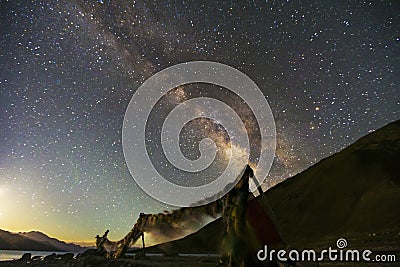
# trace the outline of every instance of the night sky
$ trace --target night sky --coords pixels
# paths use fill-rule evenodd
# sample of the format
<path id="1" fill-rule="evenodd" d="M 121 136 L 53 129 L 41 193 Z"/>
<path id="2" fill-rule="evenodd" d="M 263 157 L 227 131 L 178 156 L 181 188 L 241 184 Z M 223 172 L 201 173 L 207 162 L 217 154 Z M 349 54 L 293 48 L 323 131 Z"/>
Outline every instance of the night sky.
<path id="1" fill-rule="evenodd" d="M 277 134 L 277 147 L 275 160 L 264 187 L 269 187 L 311 166 L 320 160 L 344 148 L 369 132 L 400 118 L 399 68 L 400 62 L 400 1 L 234 1 L 230 2 L 198 1 L 105 1 L 0 1 L 0 228 L 12 231 L 39 230 L 60 239 L 78 241 L 93 241 L 94 236 L 110 229 L 109 239 L 119 239 L 127 233 L 141 212 L 152 213 L 172 208 L 153 199 L 142 191 L 134 182 L 125 163 L 121 139 L 122 123 L 128 103 L 138 87 L 148 78 L 164 68 L 187 61 L 206 60 L 227 64 L 245 73 L 259 86 L 269 103 L 275 118 Z M 198 86 L 191 91 L 189 86 L 175 91 L 175 98 L 163 100 L 166 108 L 160 107 L 165 112 L 175 100 L 180 103 L 182 94 L 195 96 L 212 89 Z M 235 102 L 227 93 L 227 102 Z"/>

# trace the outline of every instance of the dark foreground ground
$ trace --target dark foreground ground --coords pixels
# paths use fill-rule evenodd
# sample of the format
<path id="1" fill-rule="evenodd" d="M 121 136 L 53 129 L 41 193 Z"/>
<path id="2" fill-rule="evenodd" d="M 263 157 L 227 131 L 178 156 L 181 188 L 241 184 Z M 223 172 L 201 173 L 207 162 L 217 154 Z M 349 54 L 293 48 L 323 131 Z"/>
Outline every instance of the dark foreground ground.
<path id="1" fill-rule="evenodd" d="M 52 267 L 75 266 L 88 266 L 99 267 L 101 266 L 108 267 L 120 266 L 129 267 L 201 267 L 218 266 L 216 259 L 205 257 L 158 257 L 149 257 L 145 259 L 136 260 L 130 259 L 122 259 L 118 261 L 105 261 L 100 258 L 97 260 L 92 259 L 88 260 L 71 260 L 67 261 L 57 260 L 51 262 L 47 261 L 28 261 L 26 262 L 17 260 L 11 261 L 0 262 L 0 266 L 8 266 L 12 267 L 25 266 L 47 266 Z M 376 267 L 380 266 L 385 267 L 393 267 L 400 266 L 400 262 L 394 263 L 365 263 L 343 262 L 338 263 L 326 262 L 321 262 L 319 263 L 299 263 L 295 265 L 280 264 L 268 265 L 271 266 L 287 266 L 310 267 L 334 266 L 353 267 L 363 266 L 368 267 Z"/>
<path id="2" fill-rule="evenodd" d="M 32 257 L 28 254 L 23 255 L 21 259 L 10 261 L 0 261 L 0 267 L 39 266 L 60 267 L 58 266 L 83 267 L 89 266 L 98 267 L 151 267 L 201 267 L 218 266 L 219 258 L 215 251 L 196 251 L 204 255 L 216 253 L 212 256 L 181 256 L 177 255 L 183 251 L 163 251 L 158 245 L 146 248 L 147 256 L 143 257 L 126 256 L 116 261 L 109 260 L 105 260 L 104 256 L 96 255 L 95 249 L 90 249 L 74 257 L 74 253 L 60 254 L 61 255 L 53 254 L 43 257 L 39 256 Z M 400 229 L 396 228 L 395 230 L 378 232 L 369 235 L 361 234 L 349 234 L 344 235 L 348 243 L 347 249 L 362 251 L 366 249 L 370 250 L 374 253 L 369 257 L 373 259 L 375 255 L 393 255 L 396 261 L 384 262 L 343 262 L 338 261 L 334 262 L 330 261 L 326 258 L 321 262 L 299 262 L 292 264 L 274 263 L 276 264 L 261 262 L 259 266 L 287 266 L 310 267 L 340 266 L 347 267 L 365 266 L 366 267 L 400 267 Z M 330 247 L 336 250 L 336 236 L 322 238 L 319 241 L 313 240 L 313 242 L 305 240 L 299 241 L 295 244 L 285 248 L 287 250 L 295 248 L 299 251 L 312 248 L 319 252 Z M 142 250 L 135 250 L 136 255 L 141 255 Z M 171 255 L 169 256 L 150 256 L 155 254 Z M 183 253 L 195 253 L 187 251 Z M 246 267 L 257 267 L 252 265 Z M 185 244 L 189 246 L 194 244 Z"/>
<path id="3" fill-rule="evenodd" d="M 134 267 L 148 266 L 161 267 L 165 266 L 168 267 L 186 267 L 197 266 L 202 267 L 217 266 L 218 257 L 209 256 L 201 256 L 197 257 L 189 256 L 148 256 L 137 259 L 133 257 L 128 257 L 122 258 L 116 261 L 114 260 L 105 260 L 103 256 L 94 255 L 90 249 L 74 258 L 74 254 L 70 253 L 60 255 L 54 254 L 44 257 L 37 256 L 31 258 L 30 255 L 26 254 L 19 260 L 7 261 L 0 261 L 0 267 L 7 266 L 15 267 L 22 266 L 44 266 L 55 267 L 68 266 L 79 267 L 94 266 L 98 267 L 103 266 L 118 267 L 122 266 L 127 267 L 129 266 Z"/>
<path id="4" fill-rule="evenodd" d="M 52 267 L 71 266 L 84 267 L 88 266 L 99 267 L 123 267 L 150 267 L 148 266 L 157 267 L 201 267 L 218 266 L 218 257 L 214 256 L 147 256 L 136 259 L 132 257 L 128 257 L 120 259 L 117 261 L 105 260 L 103 256 L 94 255 L 89 252 L 74 258 L 72 253 L 61 255 L 54 254 L 44 257 L 37 256 L 32 258 L 25 254 L 21 259 L 17 260 L 0 262 L 0 267 L 7 266 L 13 267 L 24 266 L 47 266 Z M 331 262 L 327 261 L 321 262 L 299 262 L 294 264 L 272 263 L 258 266 L 296 266 L 300 267 L 335 266 L 342 266 L 346 267 L 361 266 L 371 267 L 386 266 L 391 267 L 400 266 L 400 253 L 398 251 L 394 253 L 396 256 L 396 262 Z M 393 249 L 392 251 L 375 251 L 381 254 L 386 254 L 393 253 Z"/>

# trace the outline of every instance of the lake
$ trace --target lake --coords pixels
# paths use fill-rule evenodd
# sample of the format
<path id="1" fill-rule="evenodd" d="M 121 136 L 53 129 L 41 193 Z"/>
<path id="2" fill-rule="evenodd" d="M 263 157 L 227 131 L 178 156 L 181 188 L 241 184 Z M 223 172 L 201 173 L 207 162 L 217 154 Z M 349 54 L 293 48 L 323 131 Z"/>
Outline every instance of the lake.
<path id="1" fill-rule="evenodd" d="M 52 253 L 61 254 L 70 253 L 68 252 L 63 252 L 43 251 L 27 251 L 9 250 L 0 250 L 0 261 L 4 261 L 16 259 L 20 259 L 24 253 L 31 253 L 32 257 L 35 256 L 46 256 L 52 254 Z M 74 253 L 75 257 L 78 253 Z"/>

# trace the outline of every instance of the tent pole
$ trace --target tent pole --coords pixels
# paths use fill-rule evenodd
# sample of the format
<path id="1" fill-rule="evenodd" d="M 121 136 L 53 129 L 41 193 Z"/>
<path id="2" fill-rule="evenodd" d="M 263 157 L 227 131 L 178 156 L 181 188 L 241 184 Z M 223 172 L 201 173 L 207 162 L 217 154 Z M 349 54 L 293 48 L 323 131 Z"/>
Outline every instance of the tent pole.
<path id="1" fill-rule="evenodd" d="M 146 256 L 145 247 L 144 236 L 144 232 L 142 232 L 142 243 L 143 255 Z"/>

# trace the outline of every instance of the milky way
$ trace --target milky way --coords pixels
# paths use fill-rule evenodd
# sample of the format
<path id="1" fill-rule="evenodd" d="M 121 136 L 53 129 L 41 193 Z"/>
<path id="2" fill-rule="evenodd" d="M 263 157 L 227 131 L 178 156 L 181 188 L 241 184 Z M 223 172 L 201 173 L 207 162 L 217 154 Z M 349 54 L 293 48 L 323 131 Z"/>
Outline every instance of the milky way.
<path id="1" fill-rule="evenodd" d="M 399 68 L 399 43 L 400 2 L 396 1 L 281 1 L 255 1 L 209 2 L 203 5 L 199 1 L 187 2 L 161 1 L 147 2 L 103 1 L 1 1 L 0 79 L 0 224 L 2 228 L 13 231 L 40 230 L 54 236 L 68 240 L 89 240 L 106 229 L 110 228 L 110 239 L 120 238 L 129 231 L 140 212 L 157 212 L 171 208 L 150 198 L 135 184 L 126 166 L 122 150 L 121 135 L 123 117 L 130 99 L 141 83 L 160 70 L 178 63 L 195 60 L 208 60 L 224 63 L 240 70 L 256 82 L 268 100 L 275 118 L 277 130 L 277 149 L 274 164 L 265 186 L 271 186 L 299 172 L 352 143 L 362 136 L 400 117 Z M 179 90 L 166 101 L 166 105 L 180 102 L 191 91 L 186 87 Z"/>

